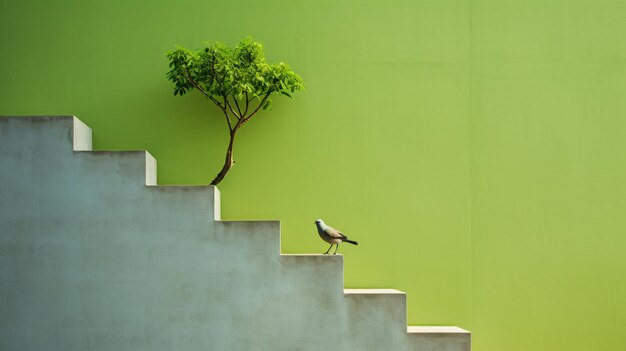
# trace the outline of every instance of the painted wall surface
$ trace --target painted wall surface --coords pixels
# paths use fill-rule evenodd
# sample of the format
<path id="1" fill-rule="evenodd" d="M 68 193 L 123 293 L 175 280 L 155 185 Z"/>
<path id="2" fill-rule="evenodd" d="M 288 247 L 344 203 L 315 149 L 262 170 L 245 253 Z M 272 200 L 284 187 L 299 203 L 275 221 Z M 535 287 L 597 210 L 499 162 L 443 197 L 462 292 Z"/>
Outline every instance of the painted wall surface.
<path id="1" fill-rule="evenodd" d="M 322 252 L 327 249 L 317 236 L 312 221 L 319 216 L 361 242 L 358 247 L 344 247 L 346 287 L 390 287 L 408 292 L 409 324 L 451 324 L 471 329 L 475 350 L 551 350 L 624 349 L 626 345 L 625 221 L 621 215 L 626 197 L 624 150 L 626 58 L 626 3 L 619 1 L 440 0 L 436 1 L 253 1 L 223 2 L 189 1 L 79 2 L 4 1 L 0 3 L 0 114 L 75 114 L 94 129 L 94 149 L 148 149 L 159 161 L 159 184 L 207 184 L 219 169 L 228 140 L 223 117 L 200 96 L 174 97 L 165 76 L 167 65 L 164 53 L 178 43 L 194 49 L 204 40 L 221 40 L 232 45 L 248 34 L 264 43 L 269 62 L 286 61 L 302 76 L 308 89 L 290 99 L 276 99 L 273 111 L 260 115 L 242 130 L 235 149 L 236 166 L 219 187 L 225 200 L 222 209 L 224 219 L 281 219 L 283 253 Z"/>
<path id="2" fill-rule="evenodd" d="M 477 350 L 626 350 L 626 154 L 626 40 L 626 1 L 501 1 L 472 0 L 471 49 L 472 221 L 472 329 Z"/>

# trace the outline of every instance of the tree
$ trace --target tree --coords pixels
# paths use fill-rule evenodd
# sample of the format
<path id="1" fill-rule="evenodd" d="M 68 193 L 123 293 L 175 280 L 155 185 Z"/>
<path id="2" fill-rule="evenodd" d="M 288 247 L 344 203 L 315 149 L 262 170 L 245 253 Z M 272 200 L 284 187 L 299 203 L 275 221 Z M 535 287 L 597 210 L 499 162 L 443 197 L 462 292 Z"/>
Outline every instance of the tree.
<path id="1" fill-rule="evenodd" d="M 206 47 L 195 52 L 177 46 L 175 50 L 167 53 L 170 69 L 167 73 L 167 78 L 175 84 L 174 95 L 183 95 L 194 89 L 200 92 L 221 109 L 226 119 L 230 137 L 224 165 L 210 185 L 216 185 L 221 182 L 233 165 L 233 146 L 237 131 L 262 109 L 271 109 L 271 96 L 276 93 L 284 95 L 291 98 L 291 94 L 304 88 L 301 78 L 285 63 L 270 65 L 266 63 L 261 44 L 247 37 L 232 49 L 220 42 L 212 44 L 207 43 Z"/>

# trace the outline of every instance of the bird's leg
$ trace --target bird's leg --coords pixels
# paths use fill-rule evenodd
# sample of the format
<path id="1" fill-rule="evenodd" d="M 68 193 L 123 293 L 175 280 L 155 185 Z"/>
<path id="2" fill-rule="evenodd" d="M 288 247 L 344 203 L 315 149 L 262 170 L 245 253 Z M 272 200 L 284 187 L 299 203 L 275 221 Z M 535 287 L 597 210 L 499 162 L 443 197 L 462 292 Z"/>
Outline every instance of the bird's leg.
<path id="1" fill-rule="evenodd" d="M 338 248 L 338 244 L 334 244 L 336 245 L 335 250 L 333 254 L 333 255 L 337 255 L 336 254 Z"/>
<path id="2" fill-rule="evenodd" d="M 332 243 L 328 249 L 324 254 L 329 254 L 330 249 L 331 249 L 333 245 Z"/>

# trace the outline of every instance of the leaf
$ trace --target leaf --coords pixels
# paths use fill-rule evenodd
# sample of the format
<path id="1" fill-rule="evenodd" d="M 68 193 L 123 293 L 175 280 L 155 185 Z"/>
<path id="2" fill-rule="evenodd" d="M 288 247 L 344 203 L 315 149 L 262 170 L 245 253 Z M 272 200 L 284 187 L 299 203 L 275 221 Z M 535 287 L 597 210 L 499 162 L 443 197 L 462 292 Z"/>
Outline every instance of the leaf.
<path id="1" fill-rule="evenodd" d="M 269 65 L 266 61 L 263 51 L 263 46 L 247 37 L 232 48 L 220 42 L 206 43 L 203 48 L 194 52 L 178 45 L 166 54 L 170 68 L 165 77 L 175 85 L 174 95 L 183 95 L 193 90 L 197 90 L 199 85 L 211 97 L 218 100 L 226 96 L 231 96 L 238 99 L 244 99 L 243 94 L 248 93 L 248 99 L 256 98 L 260 100 L 267 92 L 274 91 L 291 98 L 291 93 L 302 88 L 302 80 L 287 64 L 281 63 Z M 263 110 L 271 109 L 271 104 L 268 99 L 263 106 Z"/>

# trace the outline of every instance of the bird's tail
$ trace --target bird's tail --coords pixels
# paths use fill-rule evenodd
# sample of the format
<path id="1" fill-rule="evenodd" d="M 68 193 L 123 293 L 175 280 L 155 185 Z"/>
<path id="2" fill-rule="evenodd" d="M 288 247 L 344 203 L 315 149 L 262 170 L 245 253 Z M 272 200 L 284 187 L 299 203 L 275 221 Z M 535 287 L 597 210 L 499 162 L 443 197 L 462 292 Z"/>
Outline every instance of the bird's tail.
<path id="1" fill-rule="evenodd" d="M 343 239 L 343 242 L 347 242 L 354 245 L 358 245 L 358 242 L 347 239 Z"/>

